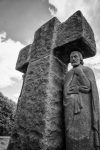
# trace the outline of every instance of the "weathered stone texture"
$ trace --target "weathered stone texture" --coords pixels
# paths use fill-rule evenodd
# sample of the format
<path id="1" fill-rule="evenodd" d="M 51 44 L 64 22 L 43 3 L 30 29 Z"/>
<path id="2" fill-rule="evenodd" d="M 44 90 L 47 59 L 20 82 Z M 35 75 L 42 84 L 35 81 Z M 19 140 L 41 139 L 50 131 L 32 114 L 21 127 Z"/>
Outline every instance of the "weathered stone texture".
<path id="1" fill-rule="evenodd" d="M 63 114 L 62 103 L 62 84 L 63 70 L 63 66 L 64 64 L 59 61 L 59 60 L 52 56 L 47 56 L 35 62 L 31 62 L 28 67 L 28 68 L 23 89 L 21 97 L 20 106 L 20 111 L 21 112 L 17 113 L 16 119 L 16 123 L 13 130 L 12 135 L 12 136 L 8 149 L 11 150 L 48 150 L 55 150 L 57 149 L 62 150 L 64 146 L 63 141 L 64 141 L 63 137 L 64 131 Z"/>
<path id="2" fill-rule="evenodd" d="M 94 34 L 90 26 L 80 11 L 77 11 L 76 13 L 71 16 L 68 20 L 58 26 L 57 32 L 57 36 L 55 44 L 55 54 L 57 57 L 57 53 L 61 53 L 59 54 L 59 58 L 62 53 L 64 57 L 60 58 L 66 63 L 69 63 L 67 62 L 66 61 L 69 54 L 70 56 L 71 51 L 73 51 L 73 49 L 78 48 L 81 53 L 82 53 L 84 58 L 87 58 L 95 55 L 96 53 L 96 47 L 94 38 Z"/>
<path id="3" fill-rule="evenodd" d="M 91 112 L 91 95 L 82 94 L 83 103 L 83 107 L 81 111 L 81 113 L 74 115 L 74 112 L 73 114 L 75 107 L 74 109 L 74 105 L 75 101 L 71 99 L 70 98 L 67 102 L 69 103 L 67 107 L 65 107 L 65 116 L 66 132 L 66 150 L 76 150 L 74 149 L 81 150 L 94 150 L 93 131 L 92 127 L 91 114 L 92 110 Z M 69 130 L 67 130 L 68 128 L 68 124 L 69 126 Z M 68 123 L 71 122 L 70 124 Z"/>
<path id="4" fill-rule="evenodd" d="M 63 72 L 63 68 L 66 66 L 58 60 L 58 59 L 53 56 L 51 56 L 51 64 L 50 66 L 51 70 L 49 76 L 49 84 L 47 88 L 48 97 L 46 101 L 46 113 L 45 118 L 46 124 L 44 138 L 44 147 L 51 150 L 51 149 L 53 150 L 57 149 L 61 150 L 65 148 L 64 141 L 65 143 L 64 134 L 64 124 L 63 103 L 62 99 L 63 95 L 62 89 L 63 81 L 62 83 Z"/>
<path id="5" fill-rule="evenodd" d="M 33 44 L 28 46 L 21 50 L 19 57 L 17 62 L 16 69 L 26 74 L 26 75 L 22 91 L 20 97 L 18 105 L 18 109 L 16 114 L 15 123 L 12 133 L 11 139 L 7 150 L 62 150 L 66 149 L 65 146 L 66 142 L 65 141 L 65 134 L 63 104 L 63 81 L 69 60 L 69 55 L 73 49 L 78 48 L 82 53 L 84 58 L 93 56 L 96 52 L 93 32 L 91 28 L 79 10 L 65 22 L 61 24 L 57 18 L 53 18 L 36 31 Z"/>
<path id="6" fill-rule="evenodd" d="M 56 18 L 55 17 L 53 18 L 37 30 L 34 37 L 34 40 L 31 51 L 31 61 L 35 61 L 50 54 L 51 52 L 52 54 L 52 49 L 53 51 L 52 46 L 53 42 L 55 42 L 55 31 L 58 26 L 60 23 L 60 21 Z"/>
<path id="7" fill-rule="evenodd" d="M 24 73 L 26 73 L 28 64 L 29 64 L 30 54 L 30 52 L 31 44 L 25 47 L 20 51 L 18 59 L 16 65 L 16 70 L 20 71 Z"/>

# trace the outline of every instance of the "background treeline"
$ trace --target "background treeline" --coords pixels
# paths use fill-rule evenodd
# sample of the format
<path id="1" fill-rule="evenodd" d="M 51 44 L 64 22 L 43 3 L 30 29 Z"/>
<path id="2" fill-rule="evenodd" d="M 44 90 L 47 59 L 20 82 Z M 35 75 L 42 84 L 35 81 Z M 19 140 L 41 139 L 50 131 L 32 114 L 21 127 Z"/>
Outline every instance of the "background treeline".
<path id="1" fill-rule="evenodd" d="M 14 120 L 14 118 L 16 110 L 16 103 L 14 102 L 10 99 L 7 98 L 9 97 L 5 97 L 0 91 L 0 136 L 10 136 Z"/>

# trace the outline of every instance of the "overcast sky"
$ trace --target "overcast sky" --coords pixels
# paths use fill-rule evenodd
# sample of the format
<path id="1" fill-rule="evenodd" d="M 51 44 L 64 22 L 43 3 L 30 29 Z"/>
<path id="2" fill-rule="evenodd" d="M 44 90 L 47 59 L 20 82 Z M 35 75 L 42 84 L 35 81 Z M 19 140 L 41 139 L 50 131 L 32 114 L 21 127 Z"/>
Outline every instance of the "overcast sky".
<path id="1" fill-rule="evenodd" d="M 62 22 L 68 19 L 75 11 L 80 10 L 81 10 L 83 14 L 88 21 L 94 31 L 97 49 L 97 55 L 94 57 L 87 60 L 85 60 L 85 64 L 91 67 L 93 70 L 95 74 L 99 92 L 100 92 L 100 0 L 0 0 L 0 91 L 6 96 L 12 99 L 17 102 L 17 99 L 20 93 L 22 82 L 22 73 L 19 72 L 15 70 L 16 63 L 20 49 L 29 44 L 33 42 L 34 37 L 34 33 L 39 27 L 50 19 L 55 16 Z"/>

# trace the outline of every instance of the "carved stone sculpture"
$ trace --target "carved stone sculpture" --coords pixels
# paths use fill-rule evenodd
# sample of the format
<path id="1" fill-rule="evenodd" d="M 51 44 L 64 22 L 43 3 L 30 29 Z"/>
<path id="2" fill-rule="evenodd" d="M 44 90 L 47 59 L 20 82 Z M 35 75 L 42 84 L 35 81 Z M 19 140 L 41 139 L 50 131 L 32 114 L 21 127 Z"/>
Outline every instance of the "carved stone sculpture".
<path id="1" fill-rule="evenodd" d="M 83 59 L 81 53 L 77 51 L 77 48 L 76 51 L 73 51 L 70 56 L 70 61 L 73 67 L 73 69 L 72 69 L 67 73 L 64 84 L 64 109 L 66 137 L 66 150 L 76 150 L 74 149 L 81 150 L 100 150 L 100 138 L 99 119 L 99 100 L 97 88 L 95 79 L 93 71 L 88 67 L 84 66 L 83 65 Z"/>
<path id="2" fill-rule="evenodd" d="M 62 23 L 55 17 L 47 22 L 36 31 L 34 36 L 34 40 L 32 44 L 27 46 L 20 51 L 16 66 L 17 70 L 25 74 L 22 89 L 18 101 L 18 105 L 16 114 L 15 121 L 10 140 L 7 150 L 63 150 L 67 149 L 67 139 L 66 141 L 67 135 L 65 129 L 67 130 L 67 116 L 65 112 L 68 109 L 64 109 L 63 102 L 63 80 L 66 74 L 69 61 L 69 56 L 73 49 L 74 48 L 78 48 L 82 54 L 83 58 L 93 57 L 96 53 L 96 48 L 94 36 L 93 32 L 89 24 L 80 11 L 75 12 L 68 20 Z M 87 150 L 89 150 L 90 146 Z"/>

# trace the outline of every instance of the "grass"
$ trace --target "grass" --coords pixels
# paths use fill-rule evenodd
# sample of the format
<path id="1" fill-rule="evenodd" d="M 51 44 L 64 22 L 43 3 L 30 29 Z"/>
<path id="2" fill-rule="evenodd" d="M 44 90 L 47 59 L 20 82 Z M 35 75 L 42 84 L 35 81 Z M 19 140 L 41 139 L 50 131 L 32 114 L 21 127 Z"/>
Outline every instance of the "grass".
<path id="1" fill-rule="evenodd" d="M 10 137 L 6 136 L 0 136 L 0 150 L 6 150 L 9 142 Z"/>

